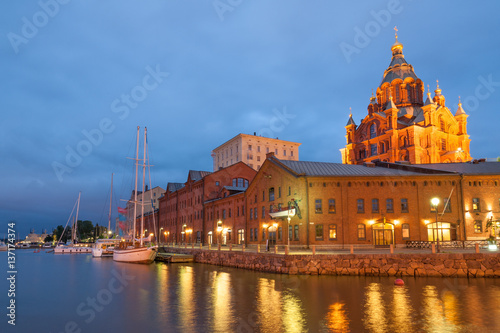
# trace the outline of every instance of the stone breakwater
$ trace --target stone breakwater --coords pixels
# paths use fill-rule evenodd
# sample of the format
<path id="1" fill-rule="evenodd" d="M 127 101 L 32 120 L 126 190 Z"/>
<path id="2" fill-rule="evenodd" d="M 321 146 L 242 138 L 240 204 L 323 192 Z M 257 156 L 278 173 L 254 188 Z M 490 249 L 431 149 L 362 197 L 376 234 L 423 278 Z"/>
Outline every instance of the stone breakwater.
<path id="1" fill-rule="evenodd" d="M 500 277 L 500 254 L 492 253 L 416 254 L 362 254 L 328 255 L 324 254 L 318 255 L 285 255 L 264 253 L 197 250 L 165 247 L 165 252 L 174 253 L 193 254 L 195 262 L 275 273 L 299 275 L 353 275 L 376 276 L 411 276 L 434 277 Z"/>

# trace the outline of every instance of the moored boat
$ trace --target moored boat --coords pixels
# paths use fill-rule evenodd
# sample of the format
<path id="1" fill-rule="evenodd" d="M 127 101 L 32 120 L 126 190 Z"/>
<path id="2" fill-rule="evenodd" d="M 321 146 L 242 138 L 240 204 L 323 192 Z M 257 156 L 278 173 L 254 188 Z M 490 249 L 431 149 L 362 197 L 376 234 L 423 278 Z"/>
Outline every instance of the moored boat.
<path id="1" fill-rule="evenodd" d="M 141 202 L 142 211 L 141 216 L 140 242 L 136 242 L 135 236 L 136 236 L 137 199 L 137 186 L 139 157 L 139 142 L 140 128 L 138 125 L 137 130 L 136 148 L 135 169 L 135 177 L 134 202 L 134 209 L 132 218 L 133 220 L 133 228 L 132 241 L 127 241 L 121 242 L 113 252 L 113 260 L 119 262 L 150 264 L 154 261 L 157 253 L 157 248 L 154 246 L 147 246 L 142 238 L 144 234 L 144 204 Z M 145 176 L 147 141 L 147 128 L 144 129 L 144 140 L 142 172 L 143 177 L 142 184 L 142 193 L 144 193 L 145 181 Z"/>
<path id="2" fill-rule="evenodd" d="M 120 241 L 116 239 L 98 239 L 94 244 L 92 248 L 92 256 L 95 257 L 108 257 L 113 256 L 113 253 L 116 247 L 119 243 Z"/>

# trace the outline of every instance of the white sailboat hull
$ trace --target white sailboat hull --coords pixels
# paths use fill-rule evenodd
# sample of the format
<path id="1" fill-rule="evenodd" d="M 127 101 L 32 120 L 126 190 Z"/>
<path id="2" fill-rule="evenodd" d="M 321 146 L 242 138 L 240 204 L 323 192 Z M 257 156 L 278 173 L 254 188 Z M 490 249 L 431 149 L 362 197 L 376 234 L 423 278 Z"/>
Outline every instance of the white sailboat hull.
<path id="1" fill-rule="evenodd" d="M 152 247 L 142 247 L 132 248 L 133 247 L 125 249 L 115 249 L 113 253 L 113 261 L 133 263 L 151 264 L 154 260 L 156 256 L 157 252 L 156 253 L 156 248 Z"/>

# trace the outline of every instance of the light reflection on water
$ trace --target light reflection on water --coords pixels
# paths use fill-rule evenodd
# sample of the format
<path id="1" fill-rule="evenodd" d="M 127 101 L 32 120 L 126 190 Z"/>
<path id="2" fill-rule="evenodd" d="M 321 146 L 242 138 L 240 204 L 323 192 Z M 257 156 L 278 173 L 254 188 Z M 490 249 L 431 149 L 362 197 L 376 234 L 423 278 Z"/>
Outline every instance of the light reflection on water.
<path id="1" fill-rule="evenodd" d="M 405 286 L 394 286 L 394 278 L 315 276 L 292 276 L 271 274 L 200 264 L 171 264 L 135 265 L 116 263 L 109 259 L 91 259 L 87 255 L 59 256 L 18 251 L 17 309 L 18 321 L 15 329 L 7 325 L 5 319 L 0 325 L 0 332 L 64 332 L 66 323 L 73 321 L 82 332 L 118 331 L 125 332 L 145 331 L 151 332 L 411 332 L 500 332 L 500 281 L 496 279 L 469 279 L 405 278 Z M 112 299 L 95 313 L 95 318 L 78 315 L 76 308 L 90 298 L 95 298 L 109 288 L 109 282 L 114 279 L 113 271 L 127 274 L 131 279 L 121 291 L 112 295 Z M 7 290 L 6 281 L 1 281 L 0 290 Z M 0 253 L 0 261 L 7 257 Z M 42 307 L 38 300 L 43 300 Z M 0 301 L 5 303 L 3 296 Z"/>

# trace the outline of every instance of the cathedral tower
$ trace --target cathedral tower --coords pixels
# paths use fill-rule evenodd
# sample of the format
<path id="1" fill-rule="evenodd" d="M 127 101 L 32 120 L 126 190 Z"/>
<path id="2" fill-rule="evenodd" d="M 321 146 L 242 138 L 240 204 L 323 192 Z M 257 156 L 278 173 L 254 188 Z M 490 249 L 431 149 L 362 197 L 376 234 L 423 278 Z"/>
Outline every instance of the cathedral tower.
<path id="1" fill-rule="evenodd" d="M 346 128 L 347 146 L 341 150 L 342 162 L 346 164 L 359 164 L 375 160 L 379 160 L 388 162 L 407 161 L 413 164 L 434 163 L 463 162 L 471 160 L 469 149 L 470 141 L 466 128 L 468 116 L 463 109 L 460 102 L 457 110 L 454 115 L 445 105 L 445 98 L 438 84 L 433 98 L 427 92 L 427 100 L 423 103 L 424 84 L 416 75 L 412 65 L 407 63 L 403 54 L 403 45 L 399 42 L 396 32 L 396 42 L 391 46 L 392 57 L 389 67 L 385 70 L 380 84 L 376 91 L 376 97 L 372 95 L 368 108 L 368 114 L 358 126 L 353 122 L 351 113 Z"/>

